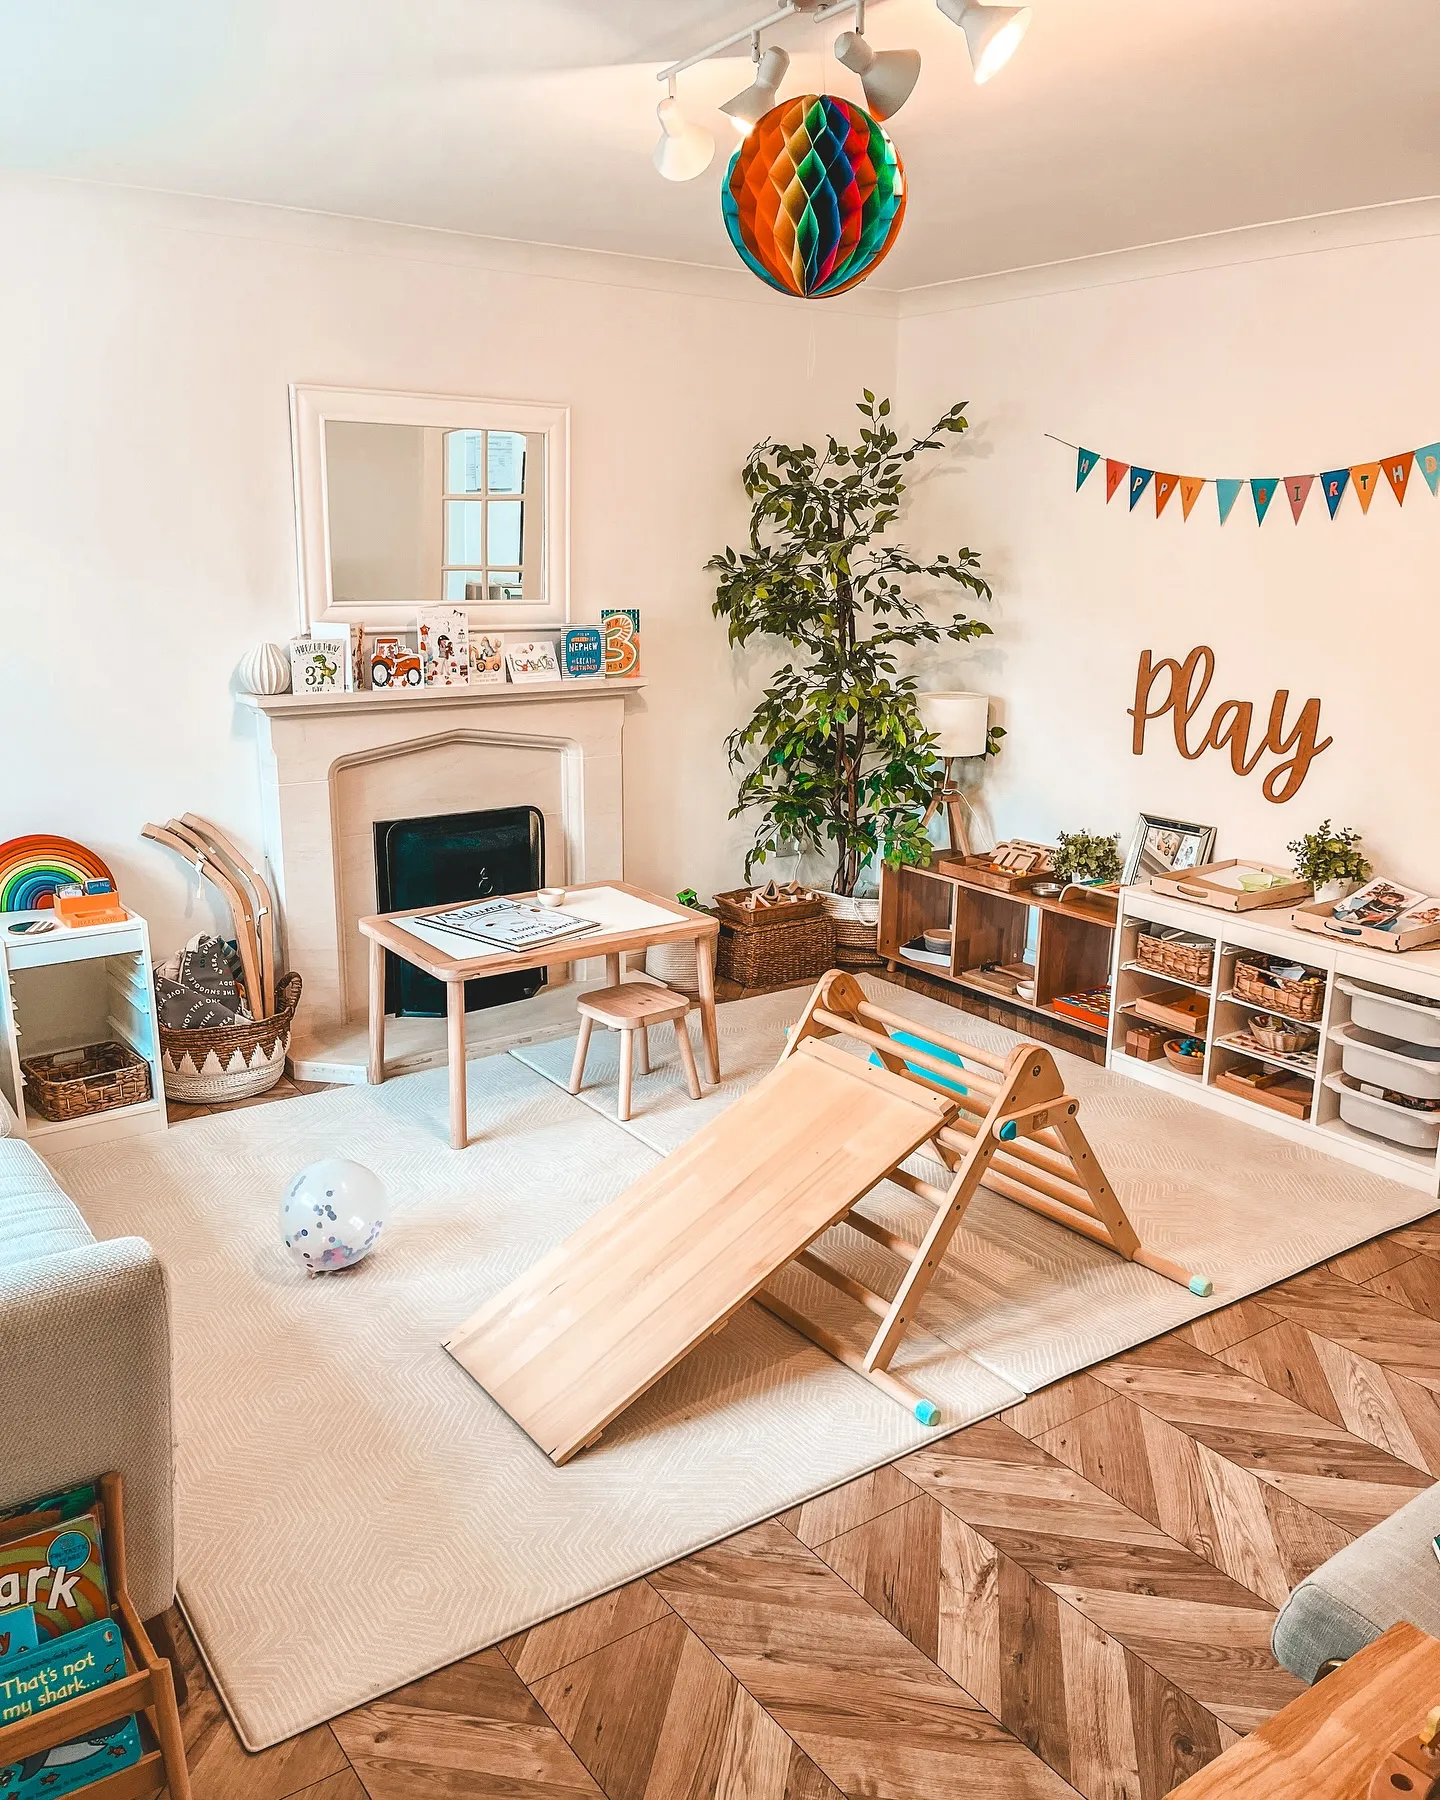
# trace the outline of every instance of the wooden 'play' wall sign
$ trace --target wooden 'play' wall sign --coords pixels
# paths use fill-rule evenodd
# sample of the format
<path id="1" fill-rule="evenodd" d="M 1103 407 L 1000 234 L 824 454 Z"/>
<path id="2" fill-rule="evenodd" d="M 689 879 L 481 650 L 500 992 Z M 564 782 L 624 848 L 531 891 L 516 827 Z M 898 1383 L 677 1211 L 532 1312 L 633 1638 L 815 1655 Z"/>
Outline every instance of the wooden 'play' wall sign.
<path id="1" fill-rule="evenodd" d="M 1291 727 L 1285 726 L 1291 691 L 1278 688 L 1270 705 L 1268 724 L 1253 753 L 1250 748 L 1255 708 L 1250 701 L 1224 700 L 1216 706 L 1202 738 L 1192 742 L 1192 722 L 1204 703 L 1215 673 L 1215 652 L 1200 645 L 1182 662 L 1166 656 L 1156 660 L 1148 649 L 1140 654 L 1133 707 L 1128 711 L 1133 720 L 1132 751 L 1138 757 L 1144 752 L 1148 723 L 1171 714 L 1175 747 L 1186 760 L 1196 760 L 1207 751 L 1228 748 L 1232 769 L 1242 777 L 1253 773 L 1267 753 L 1282 757 L 1263 778 L 1262 791 L 1269 802 L 1284 803 L 1296 795 L 1314 759 L 1334 743 L 1331 737 L 1320 738 L 1320 700 L 1313 697 L 1302 704 Z"/>

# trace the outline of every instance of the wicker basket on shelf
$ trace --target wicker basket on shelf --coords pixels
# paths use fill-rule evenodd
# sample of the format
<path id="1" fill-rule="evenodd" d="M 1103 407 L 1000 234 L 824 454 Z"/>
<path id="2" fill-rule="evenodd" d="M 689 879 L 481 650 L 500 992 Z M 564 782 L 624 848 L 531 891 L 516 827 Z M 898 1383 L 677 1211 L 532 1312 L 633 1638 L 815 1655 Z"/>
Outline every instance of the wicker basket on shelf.
<path id="1" fill-rule="evenodd" d="M 48 1121 L 59 1123 L 126 1106 L 142 1104 L 151 1098 L 151 1072 L 149 1063 L 126 1045 L 115 1040 L 94 1045 L 22 1059 L 26 1103 Z"/>
<path id="2" fill-rule="evenodd" d="M 276 991 L 277 1010 L 271 1017 L 222 1027 L 186 1030 L 160 1027 L 161 1059 L 166 1096 L 175 1101 L 193 1104 L 224 1102 L 253 1097 L 273 1088 L 284 1072 L 295 1014 L 302 990 L 302 977 L 294 971 L 281 980 Z"/>
<path id="3" fill-rule="evenodd" d="M 1305 1022 L 1318 1023 L 1323 1012 L 1326 983 L 1323 975 L 1306 974 L 1298 978 L 1277 975 L 1267 966 L 1241 958 L 1236 961 L 1233 978 L 1233 991 L 1236 998 Z"/>
<path id="4" fill-rule="evenodd" d="M 1199 986 L 1209 985 L 1213 970 L 1214 945 L 1141 930 L 1137 939 L 1137 961 L 1146 969 Z"/>
<path id="5" fill-rule="evenodd" d="M 1317 1038 L 1314 1032 L 1267 1015 L 1252 1015 L 1249 1021 L 1249 1035 L 1263 1048 L 1274 1054 L 1294 1054 L 1313 1048 Z"/>

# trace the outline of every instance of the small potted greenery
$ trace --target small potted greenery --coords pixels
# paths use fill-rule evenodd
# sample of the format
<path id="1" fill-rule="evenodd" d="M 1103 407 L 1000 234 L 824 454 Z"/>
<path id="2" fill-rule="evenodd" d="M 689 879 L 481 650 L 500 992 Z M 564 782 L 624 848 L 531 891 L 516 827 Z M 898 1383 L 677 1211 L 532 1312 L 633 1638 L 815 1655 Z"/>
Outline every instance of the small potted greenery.
<path id="1" fill-rule="evenodd" d="M 1058 882 L 1097 885 L 1116 883 L 1121 879 L 1122 871 L 1118 834 L 1100 835 L 1082 829 L 1074 833 L 1059 833 L 1053 859 L 1054 877 Z"/>
<path id="2" fill-rule="evenodd" d="M 1327 817 L 1316 830 L 1291 842 L 1288 847 L 1294 857 L 1296 875 L 1312 883 L 1317 901 L 1333 903 L 1345 898 L 1372 874 L 1372 865 L 1361 849 L 1361 834 L 1353 828 L 1334 828 Z"/>

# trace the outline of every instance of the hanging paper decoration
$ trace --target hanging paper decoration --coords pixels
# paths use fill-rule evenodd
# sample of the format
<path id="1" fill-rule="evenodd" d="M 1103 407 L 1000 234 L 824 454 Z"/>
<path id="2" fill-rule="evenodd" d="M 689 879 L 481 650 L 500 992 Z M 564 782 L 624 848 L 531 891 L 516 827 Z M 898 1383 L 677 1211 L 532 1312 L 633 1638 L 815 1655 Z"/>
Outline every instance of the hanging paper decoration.
<path id="1" fill-rule="evenodd" d="M 865 279 L 892 248 L 905 214 L 905 188 L 902 164 L 893 143 L 878 122 L 857 105 L 836 97 L 810 95 L 783 102 L 760 119 L 731 160 L 722 192 L 722 213 L 731 241 L 752 272 L 784 294 L 818 299 L 843 292 Z"/>
<path id="2" fill-rule="evenodd" d="M 1262 523 L 1278 484 L 1278 478 L 1252 478 L 1250 483 L 1258 524 Z"/>
<path id="3" fill-rule="evenodd" d="M 1385 474 L 1398 503 L 1403 505 L 1406 489 L 1414 460 L 1414 452 L 1409 451 L 1387 458 L 1383 466 Z"/>
<path id="4" fill-rule="evenodd" d="M 1278 489 L 1284 488 L 1294 522 L 1299 524 L 1315 482 L 1319 482 L 1331 521 L 1335 518 L 1347 489 L 1353 488 L 1363 513 L 1368 514 L 1382 471 L 1397 503 L 1403 506 L 1412 474 L 1417 468 L 1423 475 L 1432 495 L 1440 496 L 1440 440 L 1413 450 L 1398 451 L 1383 459 L 1319 472 L 1277 477 L 1226 478 L 1166 473 L 1105 456 L 1107 504 L 1125 482 L 1131 513 L 1153 480 L 1156 519 L 1162 516 L 1177 487 L 1180 492 L 1183 520 L 1187 521 L 1205 485 L 1215 487 L 1219 524 L 1225 525 L 1243 488 L 1250 487 L 1257 523 L 1262 524 Z M 1073 445 L 1069 441 L 1046 432 L 1046 436 L 1076 452 L 1075 488 L 1077 493 L 1102 458 L 1102 453 Z"/>
<path id="5" fill-rule="evenodd" d="M 1348 468 L 1322 472 L 1320 480 L 1332 520 L 1349 483 L 1349 472 Z"/>
<path id="6" fill-rule="evenodd" d="M 113 879 L 107 866 L 95 853 L 65 837 L 37 835 L 12 839 L 0 845 L 0 913 L 52 907 L 55 891 L 63 885 Z"/>
<path id="7" fill-rule="evenodd" d="M 1377 461 L 1369 464 L 1352 465 L 1349 470 L 1352 486 L 1362 507 L 1362 512 L 1367 513 L 1374 495 L 1376 482 L 1381 467 Z"/>

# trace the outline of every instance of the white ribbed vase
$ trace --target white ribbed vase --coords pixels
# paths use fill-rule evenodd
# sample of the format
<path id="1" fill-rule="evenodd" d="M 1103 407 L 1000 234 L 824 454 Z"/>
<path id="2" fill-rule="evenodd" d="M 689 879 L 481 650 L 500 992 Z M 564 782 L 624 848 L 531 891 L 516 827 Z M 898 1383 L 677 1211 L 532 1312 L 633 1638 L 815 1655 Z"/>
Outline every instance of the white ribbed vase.
<path id="1" fill-rule="evenodd" d="M 271 641 L 258 646 L 243 659 L 237 671 L 237 680 L 241 692 L 259 695 L 273 695 L 287 693 L 291 687 L 291 667 L 288 653 L 283 647 Z"/>

